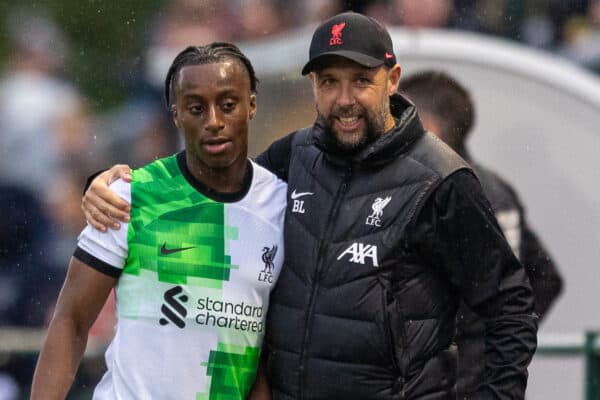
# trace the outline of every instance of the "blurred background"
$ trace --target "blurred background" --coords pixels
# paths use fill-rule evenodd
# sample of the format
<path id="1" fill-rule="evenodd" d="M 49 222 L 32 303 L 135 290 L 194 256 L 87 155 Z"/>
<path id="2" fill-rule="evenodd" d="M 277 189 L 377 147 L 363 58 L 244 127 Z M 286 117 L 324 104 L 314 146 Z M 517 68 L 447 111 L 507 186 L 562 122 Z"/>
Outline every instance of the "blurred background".
<path id="1" fill-rule="evenodd" d="M 535 359 L 530 372 L 529 399 L 577 399 L 589 395 L 590 370 L 584 352 L 585 332 L 600 330 L 600 318 L 595 310 L 600 282 L 596 267 L 600 254 L 600 168 L 597 161 L 600 154 L 600 84 L 596 74 L 600 72 L 600 0 L 373 0 L 358 1 L 314 0 L 221 0 L 19 1 L 0 2 L 0 286 L 0 400 L 27 398 L 36 356 L 79 233 L 85 224 L 79 205 L 85 177 L 116 162 L 139 166 L 179 150 L 182 146 L 161 99 L 164 77 L 173 57 L 186 46 L 220 40 L 238 43 L 254 63 L 259 77 L 258 117 L 251 126 L 250 153 L 255 156 L 277 137 L 311 123 L 315 115 L 310 89 L 300 70 L 307 57 L 310 38 L 316 24 L 342 10 L 355 10 L 375 17 L 389 26 L 404 73 L 411 74 L 428 67 L 449 71 L 474 94 L 478 115 L 472 142 L 478 161 L 493 168 L 514 184 L 524 200 L 531 221 L 555 259 L 565 281 L 564 293 L 540 329 L 540 343 L 546 347 Z M 87 399 L 103 371 L 102 351 L 112 334 L 114 302 L 109 301 L 93 330 L 88 353 L 69 398 Z"/>

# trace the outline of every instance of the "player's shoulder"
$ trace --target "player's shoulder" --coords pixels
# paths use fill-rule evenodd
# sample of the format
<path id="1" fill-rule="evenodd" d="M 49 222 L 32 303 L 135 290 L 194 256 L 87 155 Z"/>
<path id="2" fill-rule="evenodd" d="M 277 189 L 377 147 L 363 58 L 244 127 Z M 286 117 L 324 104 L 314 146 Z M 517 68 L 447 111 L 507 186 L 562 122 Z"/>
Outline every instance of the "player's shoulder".
<path id="1" fill-rule="evenodd" d="M 253 185 L 261 188 L 262 189 L 268 188 L 268 189 L 273 191 L 275 196 L 281 192 L 285 193 L 287 190 L 287 183 L 278 177 L 277 175 L 253 161 L 251 161 L 252 166 L 253 170 Z"/>
<path id="2" fill-rule="evenodd" d="M 168 179 L 181 174 L 181 171 L 179 166 L 182 162 L 185 163 L 185 152 L 179 152 L 153 161 L 138 168 L 132 169 L 132 177 L 134 181 L 139 182 L 160 179 Z"/>
<path id="3" fill-rule="evenodd" d="M 268 170 L 252 161 L 252 183 L 250 189 L 241 201 L 237 202 L 235 206 L 239 207 L 252 216 L 255 222 L 262 221 L 270 224 L 277 229 L 282 229 L 284 216 L 287 202 L 287 183 Z"/>
<path id="4" fill-rule="evenodd" d="M 253 172 L 253 179 L 252 186 L 247 196 L 245 197 L 244 202 L 251 204 L 251 208 L 260 214 L 267 213 L 269 219 L 274 218 L 278 220 L 283 214 L 285 210 L 287 202 L 287 183 L 268 170 L 252 162 Z"/>

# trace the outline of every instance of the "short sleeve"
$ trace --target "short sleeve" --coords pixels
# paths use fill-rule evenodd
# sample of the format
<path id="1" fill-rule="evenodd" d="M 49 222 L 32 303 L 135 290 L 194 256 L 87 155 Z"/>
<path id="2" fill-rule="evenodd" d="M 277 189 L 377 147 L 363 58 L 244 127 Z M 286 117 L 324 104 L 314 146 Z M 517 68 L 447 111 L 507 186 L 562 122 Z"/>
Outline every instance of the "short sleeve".
<path id="1" fill-rule="evenodd" d="M 126 261 L 128 254 L 127 234 L 128 228 L 128 223 L 122 223 L 118 230 L 109 229 L 105 232 L 101 232 L 89 224 L 85 227 L 79 236 L 77 248 L 73 256 L 98 271 L 113 277 L 118 277 L 121 273 Z M 131 202 L 131 184 L 119 179 L 111 184 L 110 188 L 127 202 Z"/>

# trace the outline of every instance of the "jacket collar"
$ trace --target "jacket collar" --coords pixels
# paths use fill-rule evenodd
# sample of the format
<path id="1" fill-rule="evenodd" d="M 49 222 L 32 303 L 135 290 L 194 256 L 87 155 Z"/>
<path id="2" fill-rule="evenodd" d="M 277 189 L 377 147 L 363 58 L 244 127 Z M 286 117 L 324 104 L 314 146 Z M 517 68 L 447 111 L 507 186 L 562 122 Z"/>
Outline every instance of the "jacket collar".
<path id="1" fill-rule="evenodd" d="M 332 161 L 342 164 L 356 164 L 364 166 L 374 166 L 387 163 L 408 150 L 425 132 L 416 111 L 416 107 L 408 99 L 398 94 L 390 96 L 390 106 L 392 114 L 396 121 L 395 127 L 382 135 L 375 141 L 357 153 L 351 155 L 345 154 L 337 148 L 331 138 L 326 133 L 318 120 L 313 126 L 312 134 L 315 145 L 325 153 Z"/>

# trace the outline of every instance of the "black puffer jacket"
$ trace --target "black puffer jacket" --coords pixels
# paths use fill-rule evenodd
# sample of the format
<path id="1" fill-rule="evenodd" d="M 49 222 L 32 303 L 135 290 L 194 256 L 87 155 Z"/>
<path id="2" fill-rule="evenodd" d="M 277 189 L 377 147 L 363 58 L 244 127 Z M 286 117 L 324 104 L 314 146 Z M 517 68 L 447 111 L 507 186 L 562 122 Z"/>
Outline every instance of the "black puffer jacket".
<path id="1" fill-rule="evenodd" d="M 352 158 L 337 154 L 317 123 L 298 140 L 288 138 L 276 143 L 257 160 L 288 180 L 289 195 L 285 229 L 285 264 L 271 298 L 267 327 L 267 372 L 275 399 L 450 399 L 454 380 L 455 361 L 447 353 L 454 331 L 454 322 L 459 296 L 488 319 L 489 332 L 485 357 L 489 380 L 480 390 L 481 398 L 522 398 L 526 380 L 526 367 L 535 348 L 535 323 L 532 316 L 531 290 L 523 270 L 503 238 L 475 177 L 464 161 L 440 141 L 423 131 L 414 108 L 399 96 L 393 96 L 392 103 L 397 127 Z"/>
<path id="2" fill-rule="evenodd" d="M 527 221 L 525 210 L 516 192 L 511 185 L 494 172 L 487 168 L 473 161 L 466 149 L 461 147 L 458 152 L 472 167 L 482 186 L 484 192 L 488 199 L 505 236 L 513 251 L 524 267 L 532 286 L 535 300 L 535 311 L 542 320 L 562 290 L 562 279 L 558 269 L 547 251 Z M 457 333 L 455 340 L 459 349 L 459 359 L 457 383 L 457 394 L 459 399 L 470 398 L 470 393 L 476 390 L 478 383 L 482 381 L 485 373 L 484 366 L 481 362 L 481 354 L 484 348 L 484 325 L 480 318 L 462 303 L 458 310 L 457 321 Z"/>

